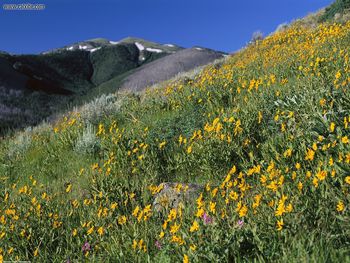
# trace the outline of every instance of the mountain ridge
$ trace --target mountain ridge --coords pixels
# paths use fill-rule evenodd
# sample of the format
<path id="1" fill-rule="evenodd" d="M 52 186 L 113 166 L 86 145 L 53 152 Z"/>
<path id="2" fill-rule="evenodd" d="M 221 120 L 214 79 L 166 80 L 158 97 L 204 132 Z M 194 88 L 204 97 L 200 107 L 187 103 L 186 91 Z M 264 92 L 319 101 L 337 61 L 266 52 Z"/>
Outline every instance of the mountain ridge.
<path id="1" fill-rule="evenodd" d="M 51 112 L 56 112 L 66 108 L 66 104 L 72 105 L 84 102 L 79 98 L 92 97 L 96 90 L 103 93 L 117 91 L 127 76 L 132 74 L 137 69 L 152 62 L 170 55 L 175 56 L 179 51 L 190 50 L 173 44 L 162 44 L 133 37 L 128 37 L 117 41 L 112 41 L 102 38 L 91 39 L 78 42 L 43 52 L 37 55 L 27 54 L 16 55 L 5 52 L 0 52 L 0 74 L 0 85 L 9 95 L 0 97 L 0 103 L 3 107 L 16 109 L 11 126 L 6 120 L 10 118 L 0 113 L 0 129 L 4 129 L 9 126 L 13 127 L 13 123 L 20 123 L 22 128 L 28 125 L 33 125 L 50 116 Z M 199 64 L 190 60 L 198 59 L 189 56 L 186 60 L 186 64 L 195 66 Z M 10 90 L 21 90 L 21 96 L 12 96 Z M 171 77 L 179 73 L 180 68 L 166 75 Z M 33 117 L 28 119 L 28 114 L 21 117 L 20 112 L 30 112 Z M 207 57 L 210 52 L 202 52 L 201 57 Z M 223 56 L 223 52 L 213 51 L 219 55 L 215 58 Z M 213 61 L 210 59 L 200 59 L 208 63 Z M 22 95 L 27 97 L 24 104 Z M 164 76 L 159 79 L 164 80 Z"/>

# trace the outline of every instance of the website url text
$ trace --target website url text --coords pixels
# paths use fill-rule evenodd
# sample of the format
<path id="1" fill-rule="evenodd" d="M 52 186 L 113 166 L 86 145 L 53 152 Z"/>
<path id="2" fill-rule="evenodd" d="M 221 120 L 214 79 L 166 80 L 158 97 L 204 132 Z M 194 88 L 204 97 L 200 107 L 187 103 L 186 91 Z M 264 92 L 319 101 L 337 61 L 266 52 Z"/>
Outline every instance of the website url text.
<path id="1" fill-rule="evenodd" d="M 35 4 L 27 3 L 24 3 L 20 4 L 3 4 L 3 10 L 10 11 L 19 11 L 17 10 L 34 11 L 43 10 L 46 8 L 45 4 Z"/>

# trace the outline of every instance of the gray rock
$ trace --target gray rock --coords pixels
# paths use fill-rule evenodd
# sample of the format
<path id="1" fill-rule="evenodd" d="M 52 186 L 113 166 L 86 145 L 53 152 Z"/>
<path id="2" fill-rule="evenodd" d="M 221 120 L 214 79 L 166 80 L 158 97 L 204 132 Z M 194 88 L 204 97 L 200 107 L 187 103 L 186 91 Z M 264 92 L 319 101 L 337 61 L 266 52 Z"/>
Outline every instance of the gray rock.
<path id="1" fill-rule="evenodd" d="M 153 206 L 155 211 L 158 212 L 169 209 L 173 208 L 177 209 L 180 206 L 185 206 L 186 203 L 195 203 L 196 199 L 197 199 L 204 188 L 203 186 L 196 184 L 188 184 L 176 183 L 166 182 L 168 183 L 163 183 L 158 186 L 163 189 L 158 193 L 156 194 L 154 199 Z"/>

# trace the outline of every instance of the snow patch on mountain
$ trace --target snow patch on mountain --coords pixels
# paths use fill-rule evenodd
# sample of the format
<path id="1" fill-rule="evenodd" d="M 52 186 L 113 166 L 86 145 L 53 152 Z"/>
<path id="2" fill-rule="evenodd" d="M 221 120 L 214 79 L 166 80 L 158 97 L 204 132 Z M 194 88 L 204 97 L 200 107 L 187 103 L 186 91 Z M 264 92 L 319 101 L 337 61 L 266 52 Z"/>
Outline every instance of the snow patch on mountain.
<path id="1" fill-rule="evenodd" d="M 100 47 L 95 48 L 90 50 L 91 53 L 96 51 L 102 48 Z"/>
<path id="2" fill-rule="evenodd" d="M 79 45 L 79 49 L 81 50 L 85 50 L 88 49 L 88 46 L 85 46 Z"/>
<path id="3" fill-rule="evenodd" d="M 151 52 L 162 53 L 163 51 L 159 49 L 151 48 L 147 48 L 146 50 Z"/>
<path id="4" fill-rule="evenodd" d="M 143 51 L 145 48 L 143 45 L 137 42 L 135 42 L 135 44 L 140 51 Z"/>

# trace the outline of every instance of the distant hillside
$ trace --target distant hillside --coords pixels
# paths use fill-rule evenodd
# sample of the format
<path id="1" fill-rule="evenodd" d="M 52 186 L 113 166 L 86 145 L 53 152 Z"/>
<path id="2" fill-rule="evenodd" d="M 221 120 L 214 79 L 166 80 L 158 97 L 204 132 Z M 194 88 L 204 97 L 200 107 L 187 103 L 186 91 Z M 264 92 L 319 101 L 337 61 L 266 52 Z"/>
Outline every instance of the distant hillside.
<path id="1" fill-rule="evenodd" d="M 137 38 L 128 37 L 119 41 L 110 41 L 102 38 L 87 40 L 44 52 L 38 55 L 14 55 L 4 52 L 0 52 L 0 86 L 2 94 L 0 101 L 0 131 L 8 127 L 23 127 L 34 124 L 52 115 L 65 109 L 67 104 L 73 105 L 77 103 L 83 104 L 86 98 L 92 99 L 97 94 L 114 92 L 119 89 L 121 82 L 138 68 L 143 69 L 134 77 L 130 78 L 126 81 L 138 81 L 139 77 L 143 79 L 142 85 L 137 85 L 137 90 L 146 85 L 155 83 L 161 80 L 165 80 L 182 71 L 210 62 L 223 55 L 214 51 L 208 52 L 193 52 L 198 54 L 192 56 L 193 48 L 183 53 L 184 48 L 171 44 L 160 44 Z M 152 68 L 157 65 L 168 65 L 157 74 Z M 147 68 L 143 67 L 149 63 L 161 59 L 160 63 Z M 168 62 L 165 58 L 171 55 Z"/>
<path id="2" fill-rule="evenodd" d="M 127 90 L 138 91 L 155 84 L 169 79 L 181 72 L 185 72 L 190 70 L 196 67 L 204 65 L 209 63 L 224 56 L 224 53 L 220 53 L 212 50 L 196 47 L 198 48 L 185 49 L 163 58 L 159 59 L 148 64 L 142 66 L 134 73 L 127 77 L 121 87 L 121 89 Z"/>

